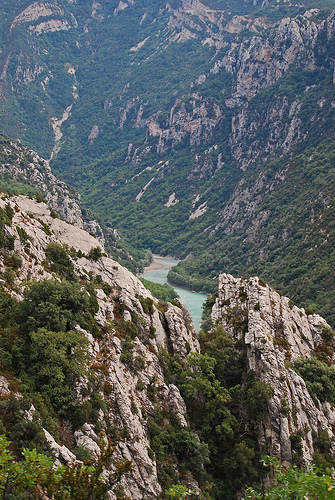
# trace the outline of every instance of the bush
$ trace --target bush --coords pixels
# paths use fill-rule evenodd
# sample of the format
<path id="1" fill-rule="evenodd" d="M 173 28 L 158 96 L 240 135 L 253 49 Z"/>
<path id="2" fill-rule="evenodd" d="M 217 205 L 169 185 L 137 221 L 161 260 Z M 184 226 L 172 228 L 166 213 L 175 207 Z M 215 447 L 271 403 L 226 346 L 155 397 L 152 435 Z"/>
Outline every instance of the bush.
<path id="1" fill-rule="evenodd" d="M 50 242 L 46 248 L 45 253 L 48 260 L 51 261 L 51 269 L 55 272 L 68 279 L 73 280 L 75 276 L 74 273 L 74 266 L 71 260 L 68 255 L 67 251 L 59 244 L 55 242 Z"/>
<path id="2" fill-rule="evenodd" d="M 311 358 L 301 358 L 295 361 L 294 366 L 295 371 L 304 379 L 308 390 L 311 395 L 318 398 L 322 402 L 327 401 L 331 403 L 335 403 L 335 366 L 330 366 L 314 357 Z"/>
<path id="3" fill-rule="evenodd" d="M 102 252 L 101 247 L 93 247 L 95 248 L 91 248 L 91 249 L 89 252 L 88 257 L 90 260 L 97 261 L 102 257 Z"/>
<path id="4" fill-rule="evenodd" d="M 268 457 L 263 463 L 270 465 L 275 469 L 276 475 L 272 485 L 267 493 L 261 493 L 257 492 L 251 488 L 248 488 L 245 495 L 246 500 L 289 500 L 293 499 L 328 500 L 335 500 L 335 483 L 333 478 L 329 475 L 321 475 L 315 470 L 311 469 L 307 470 L 297 468 L 297 466 L 293 466 L 287 470 L 280 468 L 278 460 Z"/>
<path id="5" fill-rule="evenodd" d="M 41 196 L 39 192 L 36 192 L 35 198 L 38 203 L 44 202 L 45 204 L 46 202 L 45 198 L 42 197 L 44 196 Z"/>
<path id="6" fill-rule="evenodd" d="M 113 289 L 112 289 L 111 285 L 110 285 L 106 282 L 104 282 L 102 288 L 102 289 L 107 296 L 108 296 L 112 293 Z"/>

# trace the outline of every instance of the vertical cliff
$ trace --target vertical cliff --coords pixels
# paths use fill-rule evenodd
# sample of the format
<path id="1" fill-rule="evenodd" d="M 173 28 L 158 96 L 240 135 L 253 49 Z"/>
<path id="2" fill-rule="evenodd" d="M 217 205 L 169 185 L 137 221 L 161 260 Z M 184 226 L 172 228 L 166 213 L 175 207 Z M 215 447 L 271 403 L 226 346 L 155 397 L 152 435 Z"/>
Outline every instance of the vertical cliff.
<path id="1" fill-rule="evenodd" d="M 315 445 L 317 435 L 326 432 L 330 440 L 333 436 L 333 429 L 335 418 L 332 401 L 327 401 L 326 388 L 321 385 L 327 383 L 318 370 L 309 376 L 301 371 L 302 364 L 310 361 L 309 370 L 323 360 L 324 371 L 334 363 L 334 334 L 325 320 L 317 315 L 295 306 L 291 300 L 268 286 L 261 280 L 256 277 L 244 280 L 223 273 L 220 277 L 218 297 L 212 311 L 212 322 L 220 324 L 245 349 L 247 369 L 255 373 L 256 378 L 270 384 L 274 390 L 274 395 L 269 401 L 269 418 L 259 426 L 259 438 L 262 448 L 285 462 L 310 463 L 316 450 Z M 311 381 L 321 383 L 320 390 L 311 389 Z M 299 374 L 304 373 L 305 380 Z"/>

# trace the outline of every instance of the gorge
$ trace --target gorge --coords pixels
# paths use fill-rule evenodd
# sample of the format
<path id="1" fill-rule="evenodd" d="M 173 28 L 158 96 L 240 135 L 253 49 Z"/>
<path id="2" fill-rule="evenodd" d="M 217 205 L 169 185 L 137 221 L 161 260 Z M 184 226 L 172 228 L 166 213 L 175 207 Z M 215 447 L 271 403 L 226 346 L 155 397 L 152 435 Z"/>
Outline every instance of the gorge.
<path id="1" fill-rule="evenodd" d="M 170 269 L 178 263 L 177 260 L 155 255 L 153 255 L 153 260 L 150 266 L 144 269 L 144 273 L 140 275 L 142 277 L 150 281 L 162 284 L 170 284 L 176 292 L 185 306 L 188 310 L 193 321 L 195 327 L 198 331 L 201 325 L 202 307 L 207 297 L 208 296 L 187 289 L 176 286 L 168 282 L 167 276 Z"/>
<path id="2" fill-rule="evenodd" d="M 167 500 L 171 498 L 207 500 L 278 500 L 295 491 L 300 499 L 335 499 L 335 413 L 335 262 L 334 166 L 335 162 L 335 1 L 237 0 L 2 0 L 0 7 L 0 456 L 0 490 L 3 500 L 84 500 Z M 163 283 L 176 285 L 181 300 Z M 147 269 L 153 256 L 160 269 Z"/>
<path id="3" fill-rule="evenodd" d="M 173 255 L 181 260 L 169 280 L 197 291 L 216 292 L 219 274 L 224 271 L 237 275 L 260 275 L 301 305 L 318 311 L 333 323 L 334 278 L 332 259 L 334 207 L 333 202 L 334 68 L 333 59 L 334 17 L 332 0 L 295 2 L 224 0 L 124 1 L 38 2 L 5 0 L 1 8 L 1 81 L 1 131 L 22 141 L 45 158 L 49 158 L 52 170 L 78 190 L 82 200 L 105 230 L 106 243 L 111 254 L 136 271 L 144 266 L 148 250 L 163 255 Z M 116 232 L 123 239 L 122 254 L 115 252 Z M 54 135 L 54 123 L 59 123 L 60 134 Z"/>

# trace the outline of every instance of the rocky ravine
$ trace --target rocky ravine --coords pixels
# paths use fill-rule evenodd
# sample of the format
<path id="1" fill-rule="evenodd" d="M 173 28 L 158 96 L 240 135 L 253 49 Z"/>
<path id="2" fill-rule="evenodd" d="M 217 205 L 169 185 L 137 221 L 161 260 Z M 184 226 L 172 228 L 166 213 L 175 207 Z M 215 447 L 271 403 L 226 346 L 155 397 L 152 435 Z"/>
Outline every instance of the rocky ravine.
<path id="1" fill-rule="evenodd" d="M 12 224 L 3 226 L 4 233 L 14 238 L 14 250 L 23 261 L 11 285 L 2 280 L 5 291 L 18 300 L 22 300 L 26 283 L 55 277 L 46 258 L 45 250 L 51 241 L 69 248 L 75 271 L 82 283 L 86 281 L 109 284 L 111 292 L 106 294 L 101 285 L 95 288 L 99 309 L 95 317 L 100 333 L 96 338 L 77 324 L 76 329 L 88 339 L 93 379 L 82 378 L 73 384 L 73 397 L 84 403 L 89 388 L 100 395 L 106 406 L 104 410 L 99 409 L 98 427 L 107 433 L 113 428 L 117 430 L 116 459 L 131 459 L 134 469 L 122 482 L 125 494 L 133 500 L 148 500 L 160 497 L 162 490 L 158 477 L 156 457 L 151 448 L 147 420 L 158 411 L 178 417 L 181 427 L 189 425 L 186 406 L 177 387 L 165 381 L 159 353 L 161 347 L 185 360 L 188 354 L 200 350 L 193 325 L 186 310 L 170 303 L 163 307 L 133 274 L 105 255 L 99 241 L 80 228 L 53 217 L 46 205 L 26 197 L 5 195 L 0 200 L 0 207 L 5 210 L 10 206 L 13 211 Z M 314 451 L 313 434 L 325 429 L 332 438 L 335 413 L 328 402 L 322 403 L 311 397 L 302 378 L 292 368 L 292 362 L 301 357 L 310 357 L 316 347 L 322 343 L 322 331 L 329 326 L 320 316 L 306 314 L 305 310 L 297 308 L 288 298 L 271 289 L 256 277 L 244 281 L 225 274 L 220 277 L 219 294 L 212 311 L 213 324 L 220 323 L 231 336 L 246 348 L 247 368 L 255 373 L 256 378 L 269 383 L 274 388 L 274 395 L 269 402 L 269 418 L 260 425 L 260 446 L 285 462 L 291 462 L 296 452 L 292 447 L 291 435 L 301 437 L 301 458 L 304 463 L 311 462 Z M 98 450 L 98 428 L 92 422 L 86 422 L 73 436 L 74 446 L 83 446 L 95 454 Z M 46 438 L 61 463 L 70 463 L 76 459 L 72 450 L 57 442 L 51 434 L 45 431 Z M 125 359 L 126 347 L 120 329 L 121 321 L 124 329 L 126 324 L 137 327 L 133 336 L 131 354 L 133 365 Z M 8 382 L 3 375 L 0 380 L 1 396 L 6 398 L 10 392 Z M 188 472 L 184 481 L 193 489 L 198 490 L 196 480 Z M 99 246 L 102 254 L 97 260 L 88 257 L 91 250 Z M 4 254 L 0 255 L 0 272 L 5 276 Z M 34 407 L 27 414 L 27 419 L 34 419 Z"/>
<path id="2" fill-rule="evenodd" d="M 311 397 L 302 378 L 294 371 L 292 363 L 300 357 L 309 358 L 315 353 L 315 348 L 322 346 L 323 340 L 321 335 L 323 330 L 330 327 L 325 320 L 316 314 L 307 315 L 305 310 L 294 306 L 290 299 L 281 295 L 256 277 L 245 280 L 235 278 L 228 274 L 221 274 L 218 297 L 212 311 L 212 319 L 214 323 L 222 324 L 224 329 L 236 340 L 242 341 L 246 349 L 248 369 L 255 372 L 256 378 L 268 383 L 274 388 L 274 395 L 269 402 L 270 418 L 260 426 L 260 443 L 269 450 L 270 454 L 285 462 L 291 462 L 295 452 L 290 436 L 299 436 L 301 440 L 301 458 L 303 463 L 311 462 L 314 452 L 312 432 L 317 434 L 322 430 L 327 430 L 329 437 L 333 437 L 333 430 L 335 423 L 335 411 L 328 402 L 321 402 Z M 237 324 L 245 326 L 237 329 Z"/>
<path id="3" fill-rule="evenodd" d="M 76 275 L 80 277 L 95 277 L 110 285 L 112 292 L 107 296 L 101 288 L 96 289 L 99 308 L 96 318 L 99 329 L 103 332 L 103 339 L 96 339 L 88 332 L 76 326 L 90 342 L 91 366 L 95 373 L 96 392 L 107 400 L 107 411 L 100 410 L 100 428 L 105 429 L 116 426 L 124 437 L 117 444 L 118 459 L 131 459 L 134 466 L 130 477 L 123 481 L 125 494 L 135 500 L 157 498 L 162 491 L 158 481 L 155 455 L 149 453 L 150 443 L 146 427 L 147 416 L 154 414 L 156 407 L 164 408 L 178 416 L 182 426 L 186 426 L 186 406 L 176 386 L 166 384 L 158 356 L 159 347 L 163 347 L 183 358 L 190 352 L 200 350 L 191 319 L 185 309 L 168 303 L 164 311 L 158 309 L 158 302 L 135 276 L 103 253 L 97 262 L 84 256 L 74 261 Z M 0 199 L 0 207 L 4 209 L 9 204 L 14 213 L 11 226 L 4 226 L 4 233 L 15 238 L 14 249 L 23 262 L 11 287 L 3 281 L 6 292 L 18 300 L 22 300 L 26 282 L 54 278 L 53 274 L 45 263 L 45 249 L 51 241 L 88 254 L 92 248 L 101 247 L 99 241 L 82 229 L 50 216 L 50 212 L 46 205 L 23 196 L 4 197 Z M 132 355 L 135 360 L 141 360 L 138 370 L 134 371 L 120 359 L 123 352 L 122 338 L 112 326 L 114 318 L 130 322 L 136 316 L 140 318 L 136 337 L 133 342 Z M 86 423 L 74 436 L 76 446 L 81 445 L 96 452 L 98 437 L 93 425 Z M 71 462 L 76 458 L 69 449 L 56 443 L 52 436 L 45 430 L 47 439 L 61 462 Z M 73 389 L 73 396 L 83 401 L 82 391 L 89 382 L 83 378 Z M 8 382 L 1 376 L 2 397 L 8 396 Z M 147 392 L 148 385 L 154 389 L 155 397 L 150 399 Z M 4 255 L 0 259 L 0 272 L 5 272 Z M 25 243 L 19 237 L 20 228 L 27 234 Z M 34 407 L 26 418 L 33 419 Z M 108 397 L 103 389 L 108 387 Z"/>

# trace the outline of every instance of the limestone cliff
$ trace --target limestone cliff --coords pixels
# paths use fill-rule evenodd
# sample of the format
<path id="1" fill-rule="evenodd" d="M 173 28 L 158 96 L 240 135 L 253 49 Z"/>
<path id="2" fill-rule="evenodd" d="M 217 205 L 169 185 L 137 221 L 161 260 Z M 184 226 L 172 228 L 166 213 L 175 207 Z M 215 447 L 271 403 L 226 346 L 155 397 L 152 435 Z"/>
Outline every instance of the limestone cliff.
<path id="1" fill-rule="evenodd" d="M 178 420 L 180 427 L 187 426 L 186 406 L 177 387 L 172 384 L 166 384 L 158 353 L 162 347 L 184 359 L 188 353 L 200 350 L 194 328 L 187 311 L 180 305 L 160 304 L 134 275 L 106 255 L 99 241 L 82 229 L 50 215 L 50 211 L 44 203 L 22 196 L 4 196 L 0 200 L 0 208 L 12 214 L 12 224 L 4 226 L 4 237 L 13 241 L 12 250 L 2 253 L 0 259 L 0 270 L 4 291 L 17 300 L 22 300 L 26 284 L 55 277 L 52 266 L 46 255 L 46 250 L 51 241 L 68 250 L 75 273 L 83 283 L 88 280 L 97 285 L 96 294 L 99 309 L 95 317 L 99 333 L 94 336 L 77 324 L 76 329 L 89 340 L 91 376 L 77 380 L 73 388 L 73 397 L 84 404 L 91 390 L 105 402 L 104 410 L 100 409 L 98 421 L 83 424 L 73 435 L 74 445 L 85 447 L 94 453 L 98 452 L 99 431 L 108 434 L 112 428 L 117 445 L 116 458 L 132 460 L 133 466 L 131 474 L 122 484 L 125 494 L 135 500 L 157 498 L 162 490 L 157 474 L 156 458 L 150 447 L 148 420 L 159 409 L 164 410 L 166 415 L 172 415 Z M 60 461 L 71 463 L 76 457 L 66 446 L 59 444 L 46 429 L 45 434 L 51 448 Z M 12 254 L 21 260 L 15 271 L 8 278 L 8 254 Z M 2 377 L 1 395 L 6 398 L 10 393 L 6 379 Z M 124 340 L 126 328 L 133 328 L 131 345 Z M 27 418 L 33 420 L 35 411 L 32 407 Z M 98 257 L 91 258 L 95 248 Z"/>
<path id="2" fill-rule="evenodd" d="M 82 290 L 89 290 L 96 303 L 94 328 L 86 329 L 78 323 L 70 327 L 88 340 L 89 370 L 71 383 L 72 397 L 84 411 L 88 404 L 100 402 L 94 414 L 75 427 L 63 417 L 59 424 L 63 430 L 54 434 L 48 426 L 43 427 L 44 436 L 59 463 L 75 462 L 78 448 L 99 454 L 99 435 L 112 439 L 116 447 L 114 456 L 116 460 L 130 459 L 133 465 L 132 471 L 121 481 L 122 493 L 133 500 L 161 498 L 165 466 L 172 477 L 198 492 L 197 474 L 191 474 L 181 457 L 185 451 L 189 454 L 188 441 L 192 435 L 197 447 L 201 445 L 198 434 L 189 426 L 190 417 L 195 417 L 196 407 L 202 407 L 211 394 L 198 390 L 195 408 L 187 406 L 177 385 L 183 390 L 183 382 L 176 374 L 193 365 L 183 381 L 190 382 L 199 369 L 191 363 L 198 358 L 189 355 L 200 353 L 200 346 L 188 313 L 181 305 L 161 302 L 154 298 L 138 278 L 107 256 L 98 240 L 82 229 L 52 216 L 45 203 L 22 196 L 3 195 L 0 200 L 3 246 L 0 255 L 0 273 L 4 293 L 19 302 L 25 299 L 30 285 L 41 280 L 55 279 L 61 284 L 61 273 L 51 251 L 62 252 L 70 278 Z M 308 390 L 308 383 L 298 373 L 295 363 L 301 358 L 305 360 L 320 355 L 326 355 L 330 365 L 334 360 L 334 351 L 331 347 L 333 335 L 327 323 L 319 316 L 294 306 L 293 302 L 269 287 L 257 277 L 244 280 L 225 274 L 220 277 L 219 293 L 212 310 L 213 329 L 218 323 L 234 339 L 235 349 L 245 352 L 243 373 L 250 373 L 273 389 L 273 395 L 268 401 L 268 416 L 262 419 L 257 432 L 260 449 L 288 463 L 299 460 L 303 464 L 310 464 L 316 452 L 316 438 L 326 432 L 330 442 L 335 424 L 335 412 L 327 400 Z M 164 463 L 162 448 L 155 448 L 159 433 L 171 428 L 171 421 L 178 430 L 179 448 L 178 455 L 172 450 Z M 19 398 L 24 388 L 14 383 L 13 375 L 1 371 L 0 393 L 5 405 L 11 397 Z M 24 412 L 24 419 L 36 426 L 42 419 L 33 405 Z M 225 395 L 218 409 L 218 418 L 228 412 L 229 398 Z M 172 380 L 166 369 L 167 354 L 177 369 Z M 120 493 L 120 489 L 109 496 L 115 500 Z M 175 436 L 165 435 L 165 439 L 174 440 Z M 241 380 L 241 391 L 246 381 Z M 205 461 L 199 466 L 204 470 Z M 227 450 L 221 450 L 223 458 Z"/>
<path id="3" fill-rule="evenodd" d="M 257 379 L 267 382 L 274 388 L 274 395 L 269 402 L 269 420 L 262 422 L 259 429 L 261 446 L 273 455 L 285 462 L 290 462 L 298 457 L 305 464 L 310 462 L 315 451 L 313 437 L 325 430 L 332 439 L 335 420 L 334 408 L 326 401 L 321 401 L 307 390 L 306 383 L 298 374 L 294 367 L 294 362 L 301 358 L 309 358 L 324 347 L 323 332 L 330 328 L 324 319 L 315 314 L 311 314 L 295 306 L 291 300 L 272 289 L 256 277 L 245 280 L 223 273 L 220 277 L 218 297 L 212 310 L 212 321 L 223 325 L 223 327 L 234 339 L 239 341 L 245 346 L 247 367 L 255 373 Z M 295 438 L 300 442 L 297 448 Z M 334 354 L 329 362 L 333 362 Z"/>
<path id="4" fill-rule="evenodd" d="M 4 180 L 13 179 L 17 182 L 23 181 L 29 185 L 35 192 L 39 190 L 41 194 L 45 194 L 45 200 L 49 208 L 53 210 L 68 222 L 81 228 L 85 228 L 96 235 L 101 243 L 104 244 L 104 237 L 102 229 L 96 221 L 91 221 L 83 217 L 82 210 L 80 207 L 80 195 L 72 188 L 55 176 L 51 170 L 49 162 L 40 157 L 36 152 L 25 147 L 20 142 L 8 138 L 2 134 L 0 148 L 0 172 Z"/>
<path id="5" fill-rule="evenodd" d="M 173 11 L 169 25 L 172 30 L 171 40 L 181 43 L 193 38 L 201 39 L 203 44 L 217 47 L 217 56 L 214 63 L 207 73 L 201 74 L 191 85 L 192 92 L 183 94 L 183 99 L 177 99 L 164 122 L 158 121 L 161 111 L 143 120 L 143 102 L 135 103 L 135 99 L 120 110 L 120 126 L 124 127 L 129 109 L 136 107 L 136 117 L 128 125 L 147 128 L 149 136 L 157 137 L 157 151 L 164 154 L 187 136 L 191 147 L 210 142 L 215 134 L 224 124 L 226 107 L 233 110 L 229 143 L 231 153 L 238 166 L 243 170 L 260 161 L 266 161 L 286 154 L 309 135 L 300 117 L 300 113 L 304 104 L 301 99 L 290 99 L 285 91 L 281 91 L 260 105 L 252 99 L 265 89 L 273 85 L 292 71 L 314 71 L 324 66 L 325 61 L 320 59 L 320 52 L 325 52 L 325 46 L 334 37 L 334 12 L 326 19 L 318 19 L 319 9 L 312 9 L 294 18 L 287 17 L 276 23 L 271 23 L 266 18 L 247 16 L 231 16 L 228 12 L 208 9 L 200 1 L 184 2 L 179 9 Z M 216 89 L 216 94 L 206 98 L 202 97 L 201 87 L 207 80 L 218 74 L 222 74 L 222 89 Z M 226 97 L 223 106 L 217 103 L 220 90 Z M 231 75 L 231 89 L 224 79 L 227 74 Z M 250 36 L 239 38 L 243 30 L 248 31 Z M 312 88 L 307 85 L 304 90 L 307 94 Z M 225 56 L 220 57 L 220 49 Z M 329 59 L 326 64 L 332 64 Z"/>

